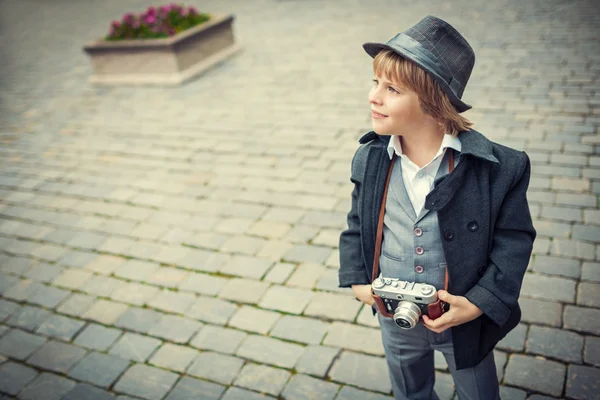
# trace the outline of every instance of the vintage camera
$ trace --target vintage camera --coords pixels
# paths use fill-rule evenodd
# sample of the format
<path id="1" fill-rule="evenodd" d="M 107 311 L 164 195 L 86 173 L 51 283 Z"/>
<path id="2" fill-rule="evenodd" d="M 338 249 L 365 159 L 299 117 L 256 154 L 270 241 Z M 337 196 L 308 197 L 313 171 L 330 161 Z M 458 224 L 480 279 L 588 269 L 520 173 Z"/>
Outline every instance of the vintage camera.
<path id="1" fill-rule="evenodd" d="M 393 321 L 401 328 L 407 330 L 412 329 L 417 323 L 422 314 L 428 314 L 428 306 L 437 302 L 438 300 L 436 288 L 433 285 L 404 281 L 392 278 L 380 277 L 373 281 L 372 286 L 373 294 L 381 298 L 386 309 L 390 316 L 393 314 Z"/>

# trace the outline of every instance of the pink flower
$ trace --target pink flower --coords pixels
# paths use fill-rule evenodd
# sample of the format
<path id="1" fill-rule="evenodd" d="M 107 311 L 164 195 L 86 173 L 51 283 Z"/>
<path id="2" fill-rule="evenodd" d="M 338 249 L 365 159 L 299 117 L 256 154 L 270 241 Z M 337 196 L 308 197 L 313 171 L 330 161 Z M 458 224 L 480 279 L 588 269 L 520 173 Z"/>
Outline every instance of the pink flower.
<path id="1" fill-rule="evenodd" d="M 114 29 L 116 29 L 120 27 L 120 22 L 115 20 L 113 21 L 112 22 L 111 27 Z"/>
<path id="2" fill-rule="evenodd" d="M 194 15 L 194 14 L 198 14 L 198 11 L 192 6 L 191 5 L 188 9 L 188 13 Z"/>
<path id="3" fill-rule="evenodd" d="M 150 6 L 149 8 L 148 6 L 147 13 L 149 15 L 156 15 L 156 9 L 154 7 Z"/>
<path id="4" fill-rule="evenodd" d="M 124 13 L 123 20 L 125 22 L 129 22 L 133 20 L 134 19 L 134 15 L 131 13 L 126 13 L 125 15 Z"/>
<path id="5" fill-rule="evenodd" d="M 156 20 L 156 16 L 151 14 L 146 16 L 145 21 L 148 24 L 153 24 Z"/>

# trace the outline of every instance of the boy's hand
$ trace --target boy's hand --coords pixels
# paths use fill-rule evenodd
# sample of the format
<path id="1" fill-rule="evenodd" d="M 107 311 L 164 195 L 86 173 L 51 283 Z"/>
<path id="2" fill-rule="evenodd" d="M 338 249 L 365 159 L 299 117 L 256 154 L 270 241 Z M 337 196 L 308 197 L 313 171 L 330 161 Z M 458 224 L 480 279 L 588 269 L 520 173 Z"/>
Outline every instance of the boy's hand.
<path id="1" fill-rule="evenodd" d="M 472 320 L 483 314 L 482 311 L 465 297 L 452 295 L 443 290 L 438 290 L 438 297 L 443 301 L 450 304 L 450 309 L 435 320 L 430 319 L 427 315 L 423 315 L 424 326 L 433 332 L 440 333 L 453 326 L 456 326 Z"/>
<path id="2" fill-rule="evenodd" d="M 372 289 L 370 283 L 365 285 L 352 285 L 352 290 L 356 298 L 357 298 L 362 302 L 370 306 L 374 305 L 374 299 L 372 295 Z"/>

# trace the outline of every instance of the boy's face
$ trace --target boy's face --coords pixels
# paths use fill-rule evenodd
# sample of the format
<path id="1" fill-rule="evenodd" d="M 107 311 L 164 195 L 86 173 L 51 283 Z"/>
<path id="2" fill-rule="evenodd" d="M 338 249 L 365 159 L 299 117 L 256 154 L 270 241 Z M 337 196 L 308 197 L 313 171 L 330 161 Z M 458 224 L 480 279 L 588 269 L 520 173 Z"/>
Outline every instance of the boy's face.
<path id="1" fill-rule="evenodd" d="M 418 95 L 413 91 L 405 87 L 397 82 L 393 82 L 385 76 L 379 76 L 375 74 L 374 83 L 368 97 L 372 113 L 372 126 L 374 131 L 380 135 L 395 135 L 406 136 L 420 131 L 427 123 L 431 123 L 431 117 L 424 113 L 420 106 Z"/>

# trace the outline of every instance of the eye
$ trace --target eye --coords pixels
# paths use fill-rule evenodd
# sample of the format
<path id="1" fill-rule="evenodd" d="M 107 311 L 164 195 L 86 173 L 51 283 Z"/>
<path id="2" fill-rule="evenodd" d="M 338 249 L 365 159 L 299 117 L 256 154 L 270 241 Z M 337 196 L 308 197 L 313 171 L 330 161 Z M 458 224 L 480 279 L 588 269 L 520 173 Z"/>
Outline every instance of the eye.
<path id="1" fill-rule="evenodd" d="M 373 81 L 375 87 L 376 86 L 378 85 L 378 80 L 376 79 L 371 80 Z"/>
<path id="2" fill-rule="evenodd" d="M 396 94 L 400 93 L 395 89 L 393 87 L 389 86 L 388 89 L 391 92 L 395 94 Z"/>

